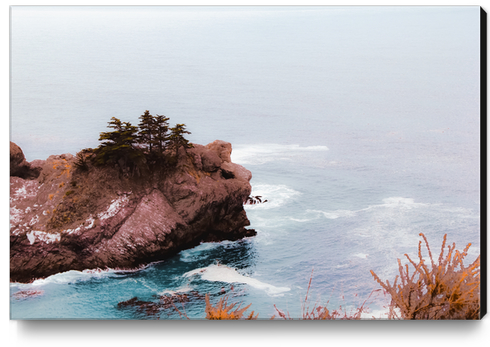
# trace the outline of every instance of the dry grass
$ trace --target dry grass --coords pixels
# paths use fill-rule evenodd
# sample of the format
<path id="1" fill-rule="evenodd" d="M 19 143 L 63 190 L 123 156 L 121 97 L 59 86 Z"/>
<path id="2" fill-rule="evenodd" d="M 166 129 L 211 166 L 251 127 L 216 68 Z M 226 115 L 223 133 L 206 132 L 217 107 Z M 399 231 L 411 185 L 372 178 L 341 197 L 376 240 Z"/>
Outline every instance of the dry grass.
<path id="1" fill-rule="evenodd" d="M 304 301 L 302 303 L 302 310 L 300 320 L 360 320 L 362 313 L 367 313 L 367 308 L 366 304 L 373 294 L 381 290 L 373 290 L 369 296 L 360 306 L 349 312 L 341 306 L 337 309 L 332 311 L 328 310 L 327 305 L 323 306 L 316 303 L 310 308 L 310 303 L 308 297 L 311 286 L 313 275 L 313 269 L 312 271 Z M 295 320 L 290 316 L 289 312 L 280 311 L 274 304 L 278 316 L 286 320 Z M 272 321 L 276 316 L 271 316 Z"/>
<path id="2" fill-rule="evenodd" d="M 181 294 L 177 294 L 173 296 L 175 296 L 181 305 L 182 309 L 182 311 L 177 308 L 172 297 L 168 298 L 169 297 L 162 297 L 161 300 L 163 300 L 165 304 L 166 304 L 170 303 L 174 309 L 179 315 L 181 319 L 186 318 L 184 319 L 190 320 L 186 312 L 184 303 L 189 301 L 187 296 L 186 294 L 180 295 Z"/>
<path id="3" fill-rule="evenodd" d="M 433 260 L 431 251 L 425 235 L 421 233 L 428 251 L 431 263 L 430 268 L 426 265 L 422 256 L 421 247 L 422 241 L 419 242 L 418 251 L 419 260 L 417 264 L 406 254 L 407 259 L 414 268 L 413 273 L 410 275 L 408 263 L 404 268 L 398 258 L 400 276 L 397 275 L 393 284 L 382 282 L 378 276 L 372 271 L 371 272 L 375 279 L 391 296 L 392 300 L 390 306 L 389 319 L 409 319 L 426 320 L 449 319 L 479 319 L 480 307 L 480 256 L 471 264 L 465 268 L 463 261 L 471 244 L 470 242 L 461 253 L 455 249 L 455 243 L 448 247 L 445 255 L 446 235 L 444 237 L 437 265 Z M 399 309 L 401 317 L 396 314 L 395 308 Z M 401 283 L 397 284 L 399 278 Z"/>
<path id="4" fill-rule="evenodd" d="M 210 302 L 208 293 L 205 297 L 206 307 L 205 311 L 206 313 L 206 319 L 211 320 L 238 320 L 243 318 L 244 313 L 252 304 L 240 309 L 241 303 L 234 311 L 233 309 L 236 305 L 236 303 L 230 304 L 227 303 L 228 297 L 221 298 L 215 307 Z M 254 311 L 252 311 L 249 316 L 243 319 L 250 320 L 255 320 L 258 318 L 258 314 L 254 316 Z"/>

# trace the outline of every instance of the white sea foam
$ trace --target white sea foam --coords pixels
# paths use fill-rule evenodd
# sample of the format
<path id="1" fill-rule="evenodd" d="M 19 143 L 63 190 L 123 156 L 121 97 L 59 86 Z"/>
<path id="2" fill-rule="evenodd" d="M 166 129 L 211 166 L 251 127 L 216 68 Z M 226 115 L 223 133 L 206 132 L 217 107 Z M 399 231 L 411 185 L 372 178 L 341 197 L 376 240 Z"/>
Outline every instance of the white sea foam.
<path id="1" fill-rule="evenodd" d="M 319 213 L 328 219 L 335 219 L 343 217 L 351 217 L 356 215 L 356 211 L 344 210 L 324 211 L 311 210 L 307 210 L 307 212 L 309 211 L 317 213 Z"/>
<path id="2" fill-rule="evenodd" d="M 108 275 L 112 274 L 116 271 L 112 269 L 101 270 L 103 269 L 92 269 L 90 270 L 82 270 L 84 271 L 71 270 L 64 272 L 55 274 L 48 277 L 44 279 L 39 279 L 34 281 L 29 285 L 34 286 L 41 286 L 49 284 L 65 284 L 72 283 L 80 281 L 85 281 L 95 277 L 96 278 L 104 277 Z"/>
<path id="3" fill-rule="evenodd" d="M 288 219 L 293 221 L 302 223 L 311 221 L 312 220 L 317 218 L 308 218 L 304 219 L 298 218 L 288 217 Z"/>
<path id="4" fill-rule="evenodd" d="M 307 209 L 304 214 L 300 217 L 287 217 L 289 220 L 301 223 L 309 222 L 320 218 L 335 219 L 345 217 L 352 217 L 356 215 L 356 211 L 344 210 L 339 210 L 327 211 Z"/>
<path id="5" fill-rule="evenodd" d="M 268 200 L 266 202 L 253 205 L 246 205 L 246 210 L 253 209 L 270 209 L 279 207 L 283 205 L 297 196 L 301 194 L 301 193 L 284 185 L 276 185 L 261 184 L 252 186 L 251 196 L 261 196 L 262 201 Z"/>
<path id="6" fill-rule="evenodd" d="M 243 283 L 260 290 L 264 290 L 267 294 L 272 296 L 279 295 L 290 290 L 290 287 L 277 287 L 267 283 L 262 282 L 256 279 L 242 275 L 236 271 L 236 269 L 223 265 L 218 265 L 214 264 L 207 267 L 195 269 L 184 274 L 184 277 L 190 277 L 198 274 L 203 280 L 215 282 L 236 283 Z"/>
<path id="7" fill-rule="evenodd" d="M 260 244 L 266 245 L 270 245 L 274 243 L 275 238 L 271 235 L 271 233 L 265 230 L 258 229 L 254 229 L 257 231 L 257 235 L 254 238 L 254 242 Z"/>
<path id="8" fill-rule="evenodd" d="M 363 253 L 356 253 L 358 254 L 354 254 L 353 256 L 365 259 L 368 258 L 369 254 Z"/>
<path id="9" fill-rule="evenodd" d="M 258 144 L 256 145 L 241 145 L 234 146 L 231 156 L 233 162 L 243 165 L 245 164 L 250 165 L 258 165 L 273 161 L 291 161 L 295 158 L 302 155 L 305 152 L 315 152 L 326 151 L 329 149 L 325 146 L 307 146 L 303 147 L 296 144 L 287 145 L 273 144 Z"/>
<path id="10" fill-rule="evenodd" d="M 187 285 L 178 288 L 174 290 L 167 289 L 163 291 L 158 293 L 160 295 L 175 295 L 179 293 L 185 293 L 190 291 L 193 289 L 189 286 Z"/>
<path id="11" fill-rule="evenodd" d="M 180 261 L 187 262 L 193 262 L 198 259 L 203 260 L 209 257 L 209 253 L 208 251 L 213 249 L 221 245 L 226 244 L 227 241 L 222 241 L 220 242 L 204 242 L 193 248 L 184 250 L 180 252 Z"/>
<path id="12" fill-rule="evenodd" d="M 411 198 L 395 197 L 391 197 L 382 200 L 383 204 L 371 205 L 363 209 L 355 210 L 331 210 L 333 211 L 314 210 L 310 209 L 306 210 L 306 218 L 297 218 L 289 217 L 290 220 L 301 222 L 305 222 L 309 221 L 323 217 L 329 219 L 345 218 L 349 217 L 353 217 L 363 212 L 381 208 L 388 209 L 389 212 L 394 209 L 405 210 L 409 210 L 411 209 L 430 206 L 435 204 L 421 203 L 417 203 Z"/>
<path id="13" fill-rule="evenodd" d="M 89 280 L 93 278 L 102 278 L 116 274 L 120 273 L 141 271 L 143 269 L 149 267 L 155 263 L 152 263 L 145 266 L 131 270 L 122 270 L 107 268 L 109 269 L 88 269 L 81 271 L 75 270 L 71 270 L 64 272 L 59 273 L 46 277 L 48 278 L 34 280 L 32 283 L 22 283 L 14 282 L 10 283 L 10 287 L 15 287 L 23 289 L 26 288 L 28 289 L 34 287 L 42 286 L 50 284 L 66 284 Z M 140 282 L 131 278 L 130 278 L 125 280 Z M 151 288 L 156 292 L 157 291 L 155 288 Z"/>
<path id="14" fill-rule="evenodd" d="M 414 199 L 412 198 L 395 197 L 391 197 L 389 198 L 383 199 L 383 204 L 379 205 L 375 205 L 378 206 L 394 208 L 399 208 L 410 209 L 420 207 L 425 207 L 430 205 L 431 204 L 421 203 L 415 203 Z"/>
<path id="15" fill-rule="evenodd" d="M 419 258 L 414 247 L 420 241 L 419 232 L 426 233 L 430 244 L 438 244 L 445 232 L 455 230 L 456 223 L 461 223 L 465 226 L 466 219 L 461 222 L 461 217 L 453 215 L 459 213 L 466 215 L 471 212 L 466 209 L 458 208 L 452 208 L 440 203 L 429 203 L 417 202 L 414 198 L 396 197 L 391 197 L 382 200 L 382 204 L 374 204 L 356 211 L 359 216 L 358 222 L 345 233 L 345 237 L 355 243 L 362 239 L 362 247 L 352 253 L 362 252 L 354 255 L 362 259 L 361 254 L 369 254 L 368 260 L 376 253 L 376 258 L 389 260 L 403 257 L 405 252 L 415 259 Z M 388 278 L 396 273 L 398 269 L 394 268 L 393 271 L 385 274 Z M 415 253 L 409 253 L 412 248 Z M 427 263 L 431 261 L 426 258 Z M 382 266 L 388 268 L 386 264 Z"/>

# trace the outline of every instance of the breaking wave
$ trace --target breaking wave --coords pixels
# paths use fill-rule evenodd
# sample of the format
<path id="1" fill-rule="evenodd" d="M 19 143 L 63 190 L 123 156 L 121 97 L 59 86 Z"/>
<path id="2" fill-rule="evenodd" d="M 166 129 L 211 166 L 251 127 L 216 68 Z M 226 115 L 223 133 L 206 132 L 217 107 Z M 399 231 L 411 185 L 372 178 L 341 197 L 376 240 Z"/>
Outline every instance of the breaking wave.
<path id="1" fill-rule="evenodd" d="M 158 294 L 162 296 L 165 295 L 175 295 L 179 293 L 184 293 L 189 292 L 193 289 L 191 287 L 187 285 L 187 286 L 180 287 L 176 289 L 173 290 L 167 289 L 163 291 L 158 293 Z"/>
<path id="2" fill-rule="evenodd" d="M 95 278 L 101 278 L 110 275 L 114 274 L 119 271 L 111 269 L 102 270 L 100 269 L 95 269 L 93 270 L 82 270 L 84 271 L 71 270 L 64 272 L 55 274 L 47 277 L 48 278 L 34 280 L 33 282 L 28 284 L 18 283 L 11 283 L 11 286 L 24 287 L 32 287 L 43 286 L 49 284 L 67 284 L 76 282 L 89 280 Z"/>
<path id="3" fill-rule="evenodd" d="M 109 268 L 105 269 L 87 269 L 82 271 L 72 270 L 55 274 L 42 279 L 37 279 L 30 283 L 22 283 L 14 282 L 10 283 L 11 287 L 17 287 L 21 288 L 28 287 L 36 287 L 51 284 L 68 284 L 77 282 L 86 281 L 96 278 L 96 279 L 119 275 L 126 273 L 131 273 L 140 271 L 150 267 L 159 262 L 155 262 L 133 269 L 113 269 Z"/>
<path id="4" fill-rule="evenodd" d="M 279 207 L 283 205 L 295 197 L 301 194 L 301 193 L 284 185 L 276 185 L 261 184 L 252 186 L 251 196 L 260 196 L 263 201 L 267 200 L 267 202 L 261 204 L 251 205 L 246 205 L 247 210 L 250 209 L 270 209 Z"/>
<path id="5" fill-rule="evenodd" d="M 214 282 L 235 283 L 243 283 L 260 290 L 264 290 L 267 294 L 272 296 L 281 294 L 290 290 L 290 287 L 277 287 L 267 283 L 262 282 L 256 279 L 242 275 L 236 271 L 236 269 L 223 265 L 214 264 L 207 267 L 195 269 L 184 274 L 184 277 L 190 277 L 196 275 L 200 276 L 202 280 Z"/>

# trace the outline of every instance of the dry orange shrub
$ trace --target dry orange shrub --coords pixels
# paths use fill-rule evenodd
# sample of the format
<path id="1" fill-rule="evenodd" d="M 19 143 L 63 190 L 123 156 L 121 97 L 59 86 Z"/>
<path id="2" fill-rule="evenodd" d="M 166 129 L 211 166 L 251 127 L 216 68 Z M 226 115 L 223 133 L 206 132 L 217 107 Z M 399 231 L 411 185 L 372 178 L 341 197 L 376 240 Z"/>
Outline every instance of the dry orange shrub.
<path id="1" fill-rule="evenodd" d="M 419 261 L 417 265 L 406 253 L 405 255 L 415 270 L 410 275 L 408 263 L 404 268 L 398 258 L 400 276 L 396 276 L 392 286 L 389 281 L 383 282 L 371 269 L 371 273 L 375 279 L 391 296 L 390 312 L 388 318 L 427 320 L 444 319 L 479 319 L 480 309 L 480 256 L 471 264 L 465 268 L 463 261 L 471 244 L 470 242 L 461 253 L 455 249 L 455 243 L 448 247 L 448 253 L 444 255 L 447 234 L 444 237 L 437 265 L 434 262 L 426 236 L 421 233 L 426 245 L 431 263 L 430 268 L 426 265 L 422 256 L 421 247 L 422 241 L 419 242 L 418 251 Z M 395 312 L 395 308 L 400 310 L 401 318 Z M 397 284 L 398 278 L 402 282 Z"/>
<path id="2" fill-rule="evenodd" d="M 240 310 L 241 303 L 235 310 L 230 311 L 235 307 L 236 303 L 230 304 L 227 303 L 228 297 L 221 298 L 215 307 L 210 302 L 208 293 L 205 297 L 206 306 L 205 310 L 206 314 L 206 319 L 211 320 L 235 320 L 242 319 L 244 312 L 252 305 L 250 304 Z M 258 314 L 254 316 L 254 311 L 252 311 L 250 315 L 244 319 L 249 320 L 257 320 Z"/>
<path id="3" fill-rule="evenodd" d="M 312 270 L 305 298 L 302 304 L 302 311 L 300 320 L 360 320 L 363 312 L 367 312 L 367 308 L 365 306 L 371 295 L 380 290 L 373 290 L 367 299 L 358 307 L 354 311 L 348 312 L 340 306 L 338 309 L 332 311 L 328 310 L 326 305 L 322 306 L 315 303 L 310 310 L 308 298 L 314 271 Z M 280 317 L 286 320 L 293 320 L 288 311 L 287 313 L 280 310 L 274 305 L 276 311 Z M 271 316 L 272 321 L 276 316 Z"/>

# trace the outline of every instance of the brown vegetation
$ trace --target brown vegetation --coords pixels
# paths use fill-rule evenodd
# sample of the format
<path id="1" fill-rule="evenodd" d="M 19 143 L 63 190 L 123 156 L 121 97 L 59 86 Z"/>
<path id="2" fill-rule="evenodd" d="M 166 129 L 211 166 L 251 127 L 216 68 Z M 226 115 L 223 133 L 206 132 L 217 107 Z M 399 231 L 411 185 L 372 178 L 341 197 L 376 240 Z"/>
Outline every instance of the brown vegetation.
<path id="1" fill-rule="evenodd" d="M 241 303 L 235 310 L 231 311 L 236 305 L 236 303 L 230 304 L 227 303 L 228 297 L 221 298 L 215 307 L 210 302 L 208 293 L 205 297 L 206 305 L 205 311 L 206 313 L 206 319 L 211 320 L 238 320 L 243 318 L 244 312 L 252 305 L 250 304 L 245 307 L 240 309 Z M 258 314 L 254 316 L 254 311 L 252 311 L 249 316 L 243 319 L 250 320 L 255 320 L 258 318 Z"/>
<path id="2" fill-rule="evenodd" d="M 405 255 L 415 270 L 410 275 L 408 263 L 404 268 L 398 258 L 400 276 L 397 275 L 393 284 L 388 281 L 384 283 L 372 270 L 371 272 L 377 282 L 390 294 L 392 299 L 388 318 L 433 320 L 442 319 L 479 319 L 480 307 L 480 256 L 471 264 L 465 268 L 463 261 L 471 244 L 470 242 L 461 253 L 455 249 L 455 243 L 447 247 L 448 254 L 444 255 L 447 234 L 444 237 L 437 265 L 434 262 L 429 245 L 425 235 L 421 233 L 430 257 L 431 267 L 427 266 L 422 256 L 421 247 L 422 241 L 419 242 L 418 251 L 419 262 L 416 264 L 406 253 Z M 401 317 L 396 314 L 395 309 L 399 309 Z M 397 284 L 398 279 L 402 282 Z"/>
<path id="3" fill-rule="evenodd" d="M 305 298 L 302 304 L 302 311 L 300 320 L 360 320 L 362 312 L 367 312 L 366 302 L 367 302 L 373 293 L 377 292 L 379 290 L 372 291 L 368 298 L 357 308 L 350 312 L 340 306 L 338 309 L 331 311 L 327 309 L 327 305 L 323 306 L 315 303 L 310 310 L 310 304 L 308 298 L 310 288 L 313 276 L 313 270 L 312 270 Z M 286 320 L 293 320 L 288 312 L 284 312 L 280 310 L 274 305 L 276 311 L 280 317 Z M 276 316 L 271 316 L 272 321 Z"/>

